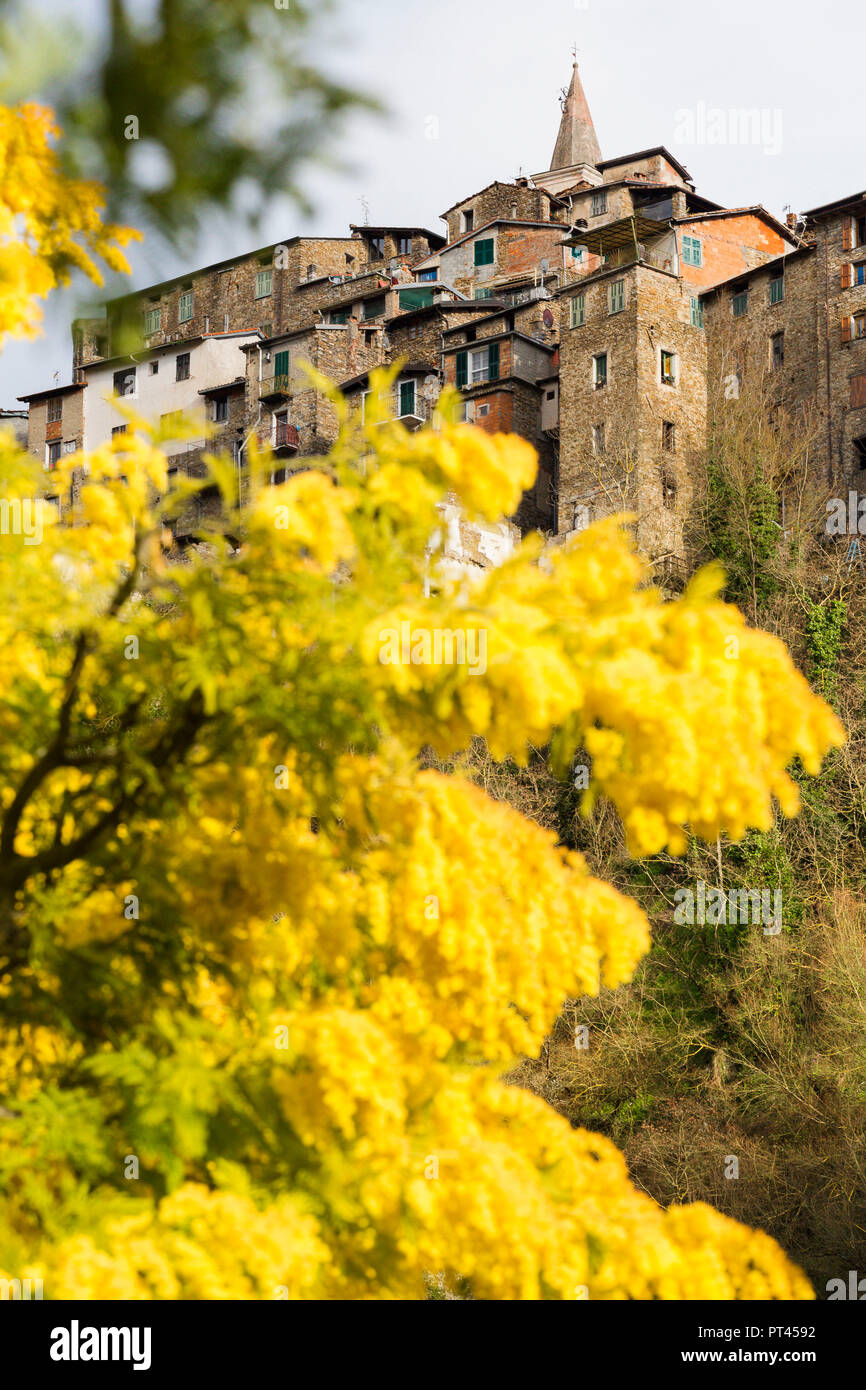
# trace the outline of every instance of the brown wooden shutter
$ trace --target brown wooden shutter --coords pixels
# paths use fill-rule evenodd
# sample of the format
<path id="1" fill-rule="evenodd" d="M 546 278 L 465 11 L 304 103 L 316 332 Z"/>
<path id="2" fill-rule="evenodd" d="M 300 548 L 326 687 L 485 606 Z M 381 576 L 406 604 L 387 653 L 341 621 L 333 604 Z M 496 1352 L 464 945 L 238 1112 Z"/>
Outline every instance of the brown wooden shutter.
<path id="1" fill-rule="evenodd" d="M 851 378 L 851 408 L 858 408 L 866 406 L 866 374 L 861 374 Z"/>
<path id="2" fill-rule="evenodd" d="M 850 216 L 845 215 L 842 220 L 842 250 L 848 250 L 853 249 L 855 232 L 854 229 L 854 219 Z"/>
<path id="3" fill-rule="evenodd" d="M 842 333 L 841 335 L 843 343 L 851 341 L 851 319 L 848 315 L 842 318 Z"/>
<path id="4" fill-rule="evenodd" d="M 853 270 L 853 265 L 849 262 L 843 262 L 841 266 L 841 287 L 843 290 L 851 287 L 853 280 L 852 276 Z"/>

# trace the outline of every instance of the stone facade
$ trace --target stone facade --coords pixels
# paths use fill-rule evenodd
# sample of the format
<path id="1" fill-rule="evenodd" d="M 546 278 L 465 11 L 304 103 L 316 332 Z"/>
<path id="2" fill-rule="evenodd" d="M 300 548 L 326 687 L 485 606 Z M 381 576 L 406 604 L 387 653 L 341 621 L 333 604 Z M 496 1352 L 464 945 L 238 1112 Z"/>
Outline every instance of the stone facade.
<path id="1" fill-rule="evenodd" d="M 338 431 L 335 412 L 302 374 L 305 362 L 339 385 L 361 414 L 367 409 L 370 371 L 383 364 L 398 367 L 383 413 L 412 430 L 434 415 L 439 392 L 446 383 L 463 392 L 466 419 L 491 432 L 515 431 L 539 451 L 539 481 L 523 498 L 514 520 L 521 530 L 538 528 L 560 537 L 611 511 L 635 511 L 639 543 L 660 568 L 682 558 L 694 473 L 705 446 L 713 399 L 725 382 L 759 376 L 771 406 L 812 411 L 820 426 L 819 464 L 828 487 L 866 489 L 866 195 L 860 193 L 781 224 L 761 206 L 724 208 L 698 193 L 689 171 L 662 146 L 603 160 L 576 65 L 566 94 L 551 169 L 510 181 L 498 180 L 453 204 L 443 215 L 444 236 L 419 227 L 350 225 L 346 237 L 293 237 L 111 301 L 104 318 L 75 321 L 72 385 L 26 398 L 30 405 L 29 448 L 45 461 L 58 440 L 81 443 L 102 408 L 87 394 L 104 364 L 143 361 L 155 353 L 177 354 L 185 341 L 239 334 L 237 361 L 216 380 L 189 382 L 183 408 L 206 407 L 217 430 L 214 442 L 235 457 L 241 478 L 249 439 L 271 443 L 277 477 L 328 449 Z M 450 512 L 446 521 L 461 563 L 489 563 L 514 537 L 469 534 Z M 205 467 L 202 450 L 190 447 L 171 457 L 173 466 L 192 473 Z M 62 422 L 48 419 L 47 398 L 62 399 Z"/>

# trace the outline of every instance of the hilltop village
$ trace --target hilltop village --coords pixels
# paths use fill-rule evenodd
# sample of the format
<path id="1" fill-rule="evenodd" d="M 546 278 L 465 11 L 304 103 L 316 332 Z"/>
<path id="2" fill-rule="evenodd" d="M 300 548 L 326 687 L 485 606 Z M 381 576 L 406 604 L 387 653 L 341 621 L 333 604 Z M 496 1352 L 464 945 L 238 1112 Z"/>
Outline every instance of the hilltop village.
<path id="1" fill-rule="evenodd" d="M 549 168 L 512 181 L 496 181 L 458 200 L 441 215 L 444 228 L 350 225 L 347 236 L 296 236 L 109 301 L 103 317 L 74 322 L 71 382 L 21 397 L 28 411 L 28 447 L 51 473 L 63 453 L 92 449 L 126 428 L 107 396 L 134 397 L 142 414 L 165 420 L 189 411 L 210 422 L 210 437 L 167 445 L 172 471 L 202 476 L 204 448 L 230 451 L 240 469 L 252 438 L 272 444 L 277 479 L 329 448 L 338 428 L 333 408 L 312 387 L 299 366 L 310 362 L 363 411 L 372 368 L 401 363 L 386 412 L 412 430 L 430 418 L 443 385 L 460 388 L 465 419 L 488 431 L 515 431 L 539 451 L 539 475 L 511 521 L 510 534 L 536 529 L 559 538 L 616 509 L 637 512 L 639 544 L 660 572 L 682 559 L 693 461 L 705 448 L 711 390 L 720 373 L 765 378 L 779 405 L 808 408 L 819 423 L 815 470 L 831 496 L 866 485 L 866 193 L 860 192 L 780 221 L 761 206 L 726 208 L 697 192 L 689 170 L 662 146 L 604 158 L 575 64 Z M 479 533 L 453 517 L 453 551 L 464 563 L 487 565 L 508 546 L 508 535 Z"/>

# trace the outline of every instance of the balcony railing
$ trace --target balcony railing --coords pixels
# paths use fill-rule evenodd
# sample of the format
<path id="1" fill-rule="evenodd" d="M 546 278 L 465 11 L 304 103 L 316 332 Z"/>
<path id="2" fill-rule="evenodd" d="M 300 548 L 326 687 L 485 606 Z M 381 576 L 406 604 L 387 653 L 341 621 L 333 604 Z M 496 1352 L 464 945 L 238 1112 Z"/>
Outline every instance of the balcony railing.
<path id="1" fill-rule="evenodd" d="M 260 397 L 264 399 L 271 397 L 286 396 L 290 395 L 290 374 L 281 374 L 267 377 L 262 379 L 260 389 Z"/>
<path id="2" fill-rule="evenodd" d="M 395 419 L 408 421 L 429 419 L 432 412 L 430 402 L 416 393 L 414 400 L 411 404 L 409 409 L 405 410 L 401 407 L 399 400 L 396 402 Z"/>
<path id="3" fill-rule="evenodd" d="M 300 445 L 299 433 L 297 427 L 287 421 L 277 419 L 274 441 L 274 449 L 287 449 L 298 450 Z"/>
<path id="4" fill-rule="evenodd" d="M 606 254 L 601 264 L 579 267 L 568 284 L 601 272 L 601 271 L 628 267 L 640 263 L 673 275 L 679 275 L 679 261 L 677 253 L 673 249 L 667 250 L 639 244 L 636 252 L 634 245 L 617 248 Z"/>

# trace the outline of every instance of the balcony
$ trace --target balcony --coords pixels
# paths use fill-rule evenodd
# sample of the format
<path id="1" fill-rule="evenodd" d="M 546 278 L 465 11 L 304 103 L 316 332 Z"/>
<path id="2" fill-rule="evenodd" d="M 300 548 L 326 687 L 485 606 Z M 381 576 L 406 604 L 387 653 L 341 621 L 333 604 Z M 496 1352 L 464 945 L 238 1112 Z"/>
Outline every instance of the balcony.
<path id="1" fill-rule="evenodd" d="M 262 379 L 260 387 L 260 399 L 264 401 L 285 398 L 291 394 L 290 387 L 290 376 L 286 374 L 268 376 Z"/>
<path id="2" fill-rule="evenodd" d="M 584 247 L 602 260 L 602 266 L 580 266 L 569 283 L 595 275 L 601 271 L 643 264 L 676 276 L 679 272 L 678 257 L 674 238 L 668 226 L 662 221 L 647 217 L 639 212 L 587 232 L 574 231 L 563 244 Z"/>
<path id="3" fill-rule="evenodd" d="M 403 405 L 398 404 L 394 418 L 404 425 L 408 430 L 413 431 L 421 427 L 425 421 L 429 419 L 432 412 L 430 402 L 420 397 L 419 393 L 416 391 L 414 400 Z"/>
<path id="4" fill-rule="evenodd" d="M 279 456 L 292 455 L 298 453 L 300 445 L 298 428 L 285 419 L 277 417 L 273 429 L 263 428 L 258 435 L 258 442 L 260 447 L 271 446 L 275 454 Z"/>

